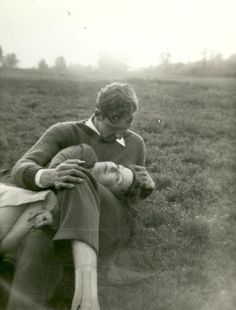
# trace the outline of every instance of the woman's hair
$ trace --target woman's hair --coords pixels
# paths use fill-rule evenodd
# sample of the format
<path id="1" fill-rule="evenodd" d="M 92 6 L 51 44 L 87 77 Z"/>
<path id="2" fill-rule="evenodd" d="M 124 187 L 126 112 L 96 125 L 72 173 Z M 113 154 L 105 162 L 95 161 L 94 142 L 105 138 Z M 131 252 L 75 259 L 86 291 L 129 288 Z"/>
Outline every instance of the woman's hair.
<path id="1" fill-rule="evenodd" d="M 138 107 L 138 99 L 134 90 L 131 85 L 127 83 L 122 83 L 116 82 L 106 86 L 99 91 L 96 102 L 96 113 L 100 113 L 102 117 L 106 117 L 111 120 L 115 117 L 120 119 L 135 112 Z"/>

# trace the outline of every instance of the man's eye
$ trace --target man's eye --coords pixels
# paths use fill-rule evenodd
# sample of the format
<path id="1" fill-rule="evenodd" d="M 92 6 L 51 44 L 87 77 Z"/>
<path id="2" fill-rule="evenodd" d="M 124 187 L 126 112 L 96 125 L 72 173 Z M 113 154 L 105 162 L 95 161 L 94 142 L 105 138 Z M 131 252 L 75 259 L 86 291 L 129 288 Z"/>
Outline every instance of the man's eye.
<path id="1" fill-rule="evenodd" d="M 113 122 L 114 121 L 117 121 L 118 120 L 118 116 L 116 116 L 112 117 Z"/>
<path id="2" fill-rule="evenodd" d="M 110 119 L 111 123 L 117 123 L 119 120 L 119 116 L 115 115 L 116 116 L 112 116 Z"/>

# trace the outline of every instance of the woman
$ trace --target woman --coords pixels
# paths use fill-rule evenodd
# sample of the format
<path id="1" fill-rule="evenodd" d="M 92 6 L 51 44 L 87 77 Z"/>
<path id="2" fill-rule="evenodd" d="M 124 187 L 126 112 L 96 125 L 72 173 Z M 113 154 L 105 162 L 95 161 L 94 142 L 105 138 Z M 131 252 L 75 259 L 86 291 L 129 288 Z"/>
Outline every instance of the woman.
<path id="1" fill-rule="evenodd" d="M 0 185 L 0 217 L 4 222 L 0 227 L 0 242 L 2 239 L 0 250 L 7 252 L 15 251 L 20 241 L 31 228 L 38 228 L 45 225 L 51 225 L 53 222 L 53 211 L 55 214 L 56 197 L 53 191 L 47 190 L 39 192 L 35 192 L 8 185 L 4 183 Z M 132 166 L 127 167 L 110 162 L 98 162 L 96 155 L 92 148 L 84 143 L 80 145 L 69 147 L 59 152 L 51 161 L 49 168 L 53 168 L 67 161 L 80 163 L 82 172 L 91 178 L 96 188 L 98 182 L 102 184 L 121 199 L 137 199 L 140 194 L 141 188 L 144 196 L 144 188 L 142 188 L 140 179 L 137 187 L 137 175 L 134 183 L 135 175 L 135 171 Z M 60 190 L 60 183 L 55 190 Z M 148 195 L 147 190 L 145 195 Z M 11 207 L 16 206 L 16 208 Z"/>
<path id="2" fill-rule="evenodd" d="M 110 162 L 98 162 L 96 155 L 92 148 L 84 143 L 80 145 L 69 147 L 59 152 L 51 161 L 49 168 L 54 168 L 59 165 L 63 165 L 66 162 L 79 164 L 84 177 L 90 179 L 91 187 L 98 191 L 99 183 L 105 186 L 113 193 L 121 199 L 133 201 L 147 196 L 152 192 L 144 188 L 153 188 L 153 186 L 146 186 L 148 182 L 153 182 L 143 167 L 131 166 L 127 167 Z M 23 238 L 30 229 L 37 228 L 47 225 L 51 226 L 56 230 L 58 224 L 55 218 L 60 219 L 60 211 L 56 205 L 56 196 L 54 192 L 60 191 L 61 184 L 56 184 L 53 190 L 47 190 L 39 192 L 32 192 L 21 188 L 9 187 L 8 191 L 13 194 L 9 197 L 13 207 L 12 196 L 16 191 L 21 193 L 21 197 L 22 203 L 15 201 L 16 208 L 7 206 L 0 208 L 0 218 L 3 219 L 9 218 L 8 226 L 5 225 L 0 234 L 1 243 L 0 248 L 3 255 L 9 254 L 13 255 Z M 75 251 L 73 251 L 73 257 L 75 264 L 75 271 L 81 268 L 82 272 L 75 272 L 76 293 L 73 302 L 76 306 L 81 303 L 81 290 L 87 296 L 94 296 L 94 303 L 97 303 L 97 309 L 99 309 L 97 297 L 96 279 L 92 279 L 90 284 L 82 280 L 86 273 L 90 273 L 92 278 L 96 278 L 96 269 L 95 258 L 91 256 L 91 252 L 86 254 L 86 248 L 83 248 L 84 257 L 81 257 L 81 250 L 78 258 Z M 78 261 L 86 262 L 86 266 L 75 263 Z"/>

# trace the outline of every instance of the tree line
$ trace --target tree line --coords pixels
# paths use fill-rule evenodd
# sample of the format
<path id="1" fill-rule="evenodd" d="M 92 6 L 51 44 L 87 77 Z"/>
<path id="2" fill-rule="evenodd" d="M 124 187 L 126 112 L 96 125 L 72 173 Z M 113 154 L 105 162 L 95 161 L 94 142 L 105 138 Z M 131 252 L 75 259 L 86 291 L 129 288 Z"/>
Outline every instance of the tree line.
<path id="1" fill-rule="evenodd" d="M 155 66 L 150 66 L 149 68 L 145 68 L 142 72 L 151 75 L 160 74 L 190 75 L 197 76 L 213 76 L 232 77 L 236 77 L 236 53 L 232 54 L 224 60 L 222 54 L 218 53 L 212 53 L 214 52 L 208 53 L 205 49 L 202 54 L 202 58 L 197 61 L 185 63 L 177 62 L 171 62 L 171 53 L 163 53 L 161 56 L 161 61 L 159 65 Z"/>
<path id="2" fill-rule="evenodd" d="M 3 50 L 1 46 L 0 47 L 0 64 L 2 67 L 13 68 L 17 67 L 17 66 L 19 62 L 15 53 L 9 53 L 5 55 L 3 54 Z"/>
<path id="3" fill-rule="evenodd" d="M 170 53 L 162 53 L 159 59 L 159 64 L 155 66 L 150 66 L 140 70 L 132 71 L 132 75 L 141 75 L 153 77 L 164 74 L 171 75 L 182 75 L 205 76 L 221 76 L 236 77 L 236 54 L 232 54 L 228 58 L 224 59 L 220 53 L 209 53 L 205 49 L 202 54 L 202 58 L 198 61 L 186 63 L 176 62 L 172 62 Z M 64 57 L 60 56 L 56 58 L 52 66 L 48 65 L 45 59 L 40 60 L 37 65 L 37 71 L 46 72 L 55 71 L 61 73 L 79 73 L 85 75 L 95 71 L 104 74 L 112 75 L 119 74 L 125 77 L 129 75 L 129 68 L 125 60 L 108 53 L 99 53 L 97 68 L 93 68 L 92 66 L 85 66 L 78 64 L 72 64 L 68 65 Z M 4 55 L 0 45 L 0 66 L 7 68 L 16 68 L 19 62 L 19 60 L 14 52 Z"/>

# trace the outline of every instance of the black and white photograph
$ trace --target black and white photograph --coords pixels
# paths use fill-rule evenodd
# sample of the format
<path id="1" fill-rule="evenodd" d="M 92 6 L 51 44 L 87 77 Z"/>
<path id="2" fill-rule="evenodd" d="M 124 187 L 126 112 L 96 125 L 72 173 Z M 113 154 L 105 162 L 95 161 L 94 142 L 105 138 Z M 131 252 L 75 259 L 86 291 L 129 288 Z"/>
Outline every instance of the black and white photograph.
<path id="1" fill-rule="evenodd" d="M 0 310 L 236 310 L 236 134 L 236 0 L 230 0 L 48 0 L 0 0 Z"/>

